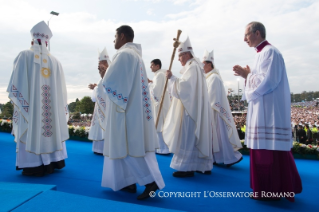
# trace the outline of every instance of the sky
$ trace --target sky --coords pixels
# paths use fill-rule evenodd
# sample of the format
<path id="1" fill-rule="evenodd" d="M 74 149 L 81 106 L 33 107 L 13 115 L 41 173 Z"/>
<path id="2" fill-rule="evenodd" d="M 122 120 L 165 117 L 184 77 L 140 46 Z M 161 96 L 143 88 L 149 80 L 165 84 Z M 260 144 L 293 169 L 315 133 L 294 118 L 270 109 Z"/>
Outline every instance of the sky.
<path id="1" fill-rule="evenodd" d="M 116 28 L 124 24 L 129 25 L 134 29 L 135 35 L 134 42 L 142 45 L 143 57 L 149 79 L 154 76 L 150 69 L 150 61 L 156 58 L 161 59 L 164 69 L 168 69 L 173 49 L 173 39 L 176 35 L 178 29 L 183 30 L 180 40 L 185 41 L 188 35 L 197 58 L 202 58 L 205 50 L 214 51 L 215 65 L 220 72 L 226 88 L 231 88 L 237 93 L 238 87 L 242 90 L 244 81 L 233 75 L 232 69 L 233 65 L 252 66 L 256 52 L 244 42 L 244 33 L 246 25 L 252 21 L 259 21 L 265 25 L 267 33 L 267 40 L 281 51 L 285 61 L 291 92 L 298 93 L 305 91 L 318 91 L 319 43 L 319 1 L 309 0 L 236 0 L 219 1 L 215 0 L 105 0 L 78 1 L 73 0 L 0 0 L 0 104 L 8 101 L 6 90 L 11 74 L 15 57 L 23 50 L 29 49 L 31 40 L 30 29 L 41 20 L 48 22 L 53 34 L 51 41 L 51 52 L 62 64 L 67 85 L 69 103 L 86 96 L 91 96 L 91 92 L 86 86 L 91 83 L 97 83 L 100 77 L 97 70 L 98 60 L 98 51 L 106 47 L 111 59 L 116 52 L 113 42 Z M 179 77 L 181 65 L 176 56 L 172 68 L 173 74 Z M 51 11 L 60 12 L 59 16 L 50 15 Z"/>

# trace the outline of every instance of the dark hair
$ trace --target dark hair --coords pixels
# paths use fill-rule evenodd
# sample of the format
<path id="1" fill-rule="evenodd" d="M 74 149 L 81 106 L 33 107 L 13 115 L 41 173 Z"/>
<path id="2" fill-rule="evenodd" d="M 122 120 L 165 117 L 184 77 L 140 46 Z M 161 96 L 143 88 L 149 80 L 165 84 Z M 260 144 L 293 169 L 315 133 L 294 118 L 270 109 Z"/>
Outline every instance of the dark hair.
<path id="1" fill-rule="evenodd" d="M 254 32 L 259 31 L 261 35 L 262 38 L 265 39 L 266 39 L 266 31 L 265 27 L 262 23 L 258 22 L 257 22 L 253 21 L 255 22 L 251 22 L 246 26 L 250 26 L 249 29 L 250 27 L 250 32 L 256 33 Z"/>
<path id="2" fill-rule="evenodd" d="M 162 66 L 161 60 L 159 59 L 155 59 L 150 62 L 153 63 L 155 65 L 159 65 L 160 70 Z"/>
<path id="3" fill-rule="evenodd" d="M 212 62 L 210 61 L 205 61 L 205 62 L 210 64 L 212 68 L 213 70 L 214 68 L 214 66 Z"/>
<path id="4" fill-rule="evenodd" d="M 121 35 L 123 33 L 127 40 L 128 41 L 130 42 L 133 41 L 134 37 L 134 32 L 132 28 L 130 26 L 126 25 L 124 25 L 120 26 L 120 27 L 116 29 L 118 35 Z"/>

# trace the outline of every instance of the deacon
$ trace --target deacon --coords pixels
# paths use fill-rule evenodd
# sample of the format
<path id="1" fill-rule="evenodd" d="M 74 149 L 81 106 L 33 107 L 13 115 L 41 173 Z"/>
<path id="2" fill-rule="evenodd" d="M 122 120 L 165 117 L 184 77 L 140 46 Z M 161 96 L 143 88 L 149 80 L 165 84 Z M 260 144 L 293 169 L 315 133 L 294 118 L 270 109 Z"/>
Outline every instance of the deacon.
<path id="1" fill-rule="evenodd" d="M 195 56 L 189 38 L 178 46 L 179 60 L 184 68 L 179 72 L 183 75 L 180 78 L 173 76 L 171 71 L 167 71 L 166 75 L 168 79 L 168 89 L 173 97 L 172 102 L 164 123 L 163 132 L 163 137 L 165 142 L 168 146 L 170 151 L 174 153 L 170 167 L 176 170 L 173 174 L 174 177 L 194 177 L 194 171 L 198 171 L 202 173 L 210 174 L 213 166 L 212 149 L 212 130 L 210 118 L 211 117 L 206 82 L 203 73 L 202 63 Z"/>
<path id="2" fill-rule="evenodd" d="M 292 144 L 291 132 L 290 90 L 284 60 L 279 50 L 269 43 L 266 39 L 266 30 L 263 24 L 258 22 L 251 22 L 246 27 L 244 40 L 250 47 L 254 47 L 257 52 L 254 65 L 251 70 L 249 66 L 243 67 L 237 65 L 233 67 L 236 76 L 242 76 L 245 80 L 245 89 L 244 98 L 249 104 L 247 118 L 247 125 L 245 143 L 250 150 L 250 173 L 251 187 L 256 195 L 252 196 L 253 199 L 262 200 L 279 200 L 280 198 L 269 198 L 261 195 L 268 192 L 276 193 L 282 195 L 288 192 L 301 193 L 302 189 L 302 183 L 291 152 Z M 290 201 L 294 202 L 294 197 L 285 197 Z"/>
<path id="3" fill-rule="evenodd" d="M 113 58 L 112 63 L 108 69 L 103 79 L 103 84 L 106 93 L 110 101 L 109 105 L 106 109 L 107 116 L 104 146 L 104 162 L 102 182 L 102 186 L 111 188 L 115 191 L 122 190 L 134 193 L 136 192 L 136 183 L 146 186 L 144 192 L 136 198 L 139 200 L 145 199 L 149 197 L 150 192 L 154 192 L 158 189 L 163 189 L 165 185 L 155 156 L 155 148 L 158 148 L 158 144 L 151 106 L 150 93 L 147 82 L 147 76 L 146 71 L 142 57 L 142 50 L 140 44 L 133 43 L 134 35 L 133 29 L 130 26 L 124 25 L 117 28 L 114 41 L 117 52 Z"/>
<path id="4" fill-rule="evenodd" d="M 31 29 L 32 45 L 30 50 L 26 50 L 19 53 L 14 62 L 13 70 L 7 90 L 9 97 L 14 104 L 13 125 L 15 140 L 17 144 L 16 167 L 23 170 L 22 174 L 29 176 L 42 176 L 46 173 L 52 174 L 55 169 L 60 169 L 64 167 L 67 154 L 65 142 L 69 137 L 67 122 L 69 118 L 67 99 L 67 93 L 63 70 L 59 61 L 53 56 L 49 52 L 46 47 L 52 36 L 52 32 L 43 20 L 37 24 Z"/>
<path id="5" fill-rule="evenodd" d="M 151 99 L 152 101 L 153 115 L 155 123 L 156 125 L 156 118 L 158 114 L 161 101 L 162 97 L 162 94 L 164 87 L 166 79 L 166 70 L 162 69 L 161 68 L 162 65 L 160 60 L 159 59 L 155 59 L 151 61 L 151 65 L 150 67 L 152 71 L 154 74 L 153 80 L 148 80 L 149 82 L 149 86 Z M 159 149 L 156 149 L 156 153 L 159 154 L 169 154 L 169 150 L 165 143 L 164 142 L 162 134 L 162 130 L 165 118 L 170 105 L 170 96 L 169 92 L 165 91 L 164 100 L 163 99 L 163 104 L 160 115 L 157 128 L 157 136 L 159 143 Z"/>
<path id="6" fill-rule="evenodd" d="M 98 84 L 89 84 L 89 88 L 93 90 L 92 101 L 95 102 L 95 106 L 88 138 L 93 141 L 92 150 L 95 154 L 103 155 L 104 140 L 104 136 L 106 115 L 106 108 L 108 103 L 108 97 L 106 96 L 102 82 L 102 80 L 108 67 L 111 62 L 108 54 L 106 48 L 102 49 L 104 50 L 99 54 L 99 61 L 98 68 L 101 79 Z"/>
<path id="7" fill-rule="evenodd" d="M 207 84 L 208 88 L 208 93 L 209 101 L 211 109 L 212 126 L 213 130 L 212 134 L 213 136 L 213 155 L 215 163 L 222 163 L 229 167 L 241 161 L 242 159 L 242 154 L 237 151 L 242 147 L 234 121 L 232 116 L 223 81 L 218 70 L 215 67 L 213 51 L 209 53 L 206 49 L 203 57 L 204 69 Z"/>

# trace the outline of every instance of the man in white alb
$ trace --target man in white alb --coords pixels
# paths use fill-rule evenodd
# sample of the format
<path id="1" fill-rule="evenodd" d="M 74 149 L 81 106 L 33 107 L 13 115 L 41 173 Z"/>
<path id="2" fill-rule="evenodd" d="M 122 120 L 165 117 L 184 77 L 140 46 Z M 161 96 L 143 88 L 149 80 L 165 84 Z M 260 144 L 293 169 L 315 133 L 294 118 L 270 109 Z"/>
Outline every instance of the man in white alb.
<path id="1" fill-rule="evenodd" d="M 95 105 L 88 139 L 93 140 L 92 151 L 96 154 L 103 155 L 104 141 L 104 137 L 106 113 L 106 109 L 108 102 L 108 98 L 104 92 L 104 88 L 102 84 L 102 80 L 108 67 L 111 63 L 106 49 L 105 47 L 99 55 L 99 61 L 98 68 L 101 78 L 98 84 L 89 84 L 89 88 L 93 90 L 92 96 L 91 98 Z"/>
<path id="2" fill-rule="evenodd" d="M 63 70 L 59 61 L 53 56 L 49 52 L 46 47 L 52 35 L 51 31 L 44 21 L 37 23 L 31 30 L 32 44 L 31 49 L 20 52 L 15 60 L 12 75 L 7 90 L 9 97 L 14 104 L 13 125 L 15 140 L 17 144 L 16 167 L 23 170 L 22 174 L 29 176 L 42 176 L 46 173 L 53 173 L 55 168 L 60 169 L 65 166 L 64 160 L 67 156 L 65 141 L 69 138 L 68 128 L 67 123 L 69 116 L 67 101 L 67 93 Z"/>
<path id="3" fill-rule="evenodd" d="M 154 74 L 154 76 L 152 80 L 148 80 L 149 84 L 150 94 L 152 102 L 153 114 L 155 123 L 156 125 L 156 120 L 159 110 L 162 97 L 162 94 L 164 87 L 166 79 L 166 70 L 162 69 L 161 68 L 162 65 L 160 60 L 159 59 L 155 59 L 151 61 L 151 65 L 150 67 L 152 71 Z M 157 130 L 157 135 L 159 143 L 159 149 L 156 149 L 156 153 L 159 154 L 169 154 L 169 150 L 165 143 L 164 142 L 162 134 L 162 130 L 165 118 L 170 105 L 170 96 L 169 92 L 165 91 L 164 100 L 162 107 L 161 112 L 158 123 Z"/>
<path id="4" fill-rule="evenodd" d="M 266 30 L 263 24 L 259 22 L 251 22 L 246 27 L 244 40 L 250 47 L 254 47 L 257 53 L 255 57 L 255 61 L 251 70 L 249 66 L 243 67 L 237 65 L 233 67 L 236 76 L 242 76 L 245 80 L 245 90 L 243 99 L 247 100 L 248 104 L 247 123 L 245 143 L 250 150 L 250 185 L 254 193 L 253 199 L 260 200 L 279 200 L 283 193 L 294 192 L 294 194 L 301 193 L 302 189 L 301 179 L 291 152 L 292 145 L 291 128 L 291 98 L 289 84 L 283 57 L 279 50 L 269 43 L 266 39 Z M 275 193 L 280 196 L 272 197 L 262 195 L 269 192 Z M 294 202 L 294 197 L 285 197 L 290 201 Z"/>
<path id="5" fill-rule="evenodd" d="M 213 166 L 212 151 L 212 130 L 210 118 L 211 117 L 206 83 L 203 71 L 203 65 L 201 61 L 195 57 L 189 38 L 186 41 L 181 43 L 178 48 L 179 60 L 183 67 L 180 73 L 182 74 L 181 78 L 174 77 L 171 71 L 167 71 L 168 85 L 168 90 L 173 97 L 172 102 L 164 123 L 163 132 L 163 137 L 165 142 L 168 146 L 170 151 L 174 153 L 170 167 L 176 170 L 173 174 L 174 177 L 194 177 L 194 171 L 198 171 L 202 173 L 210 174 Z"/>
<path id="6" fill-rule="evenodd" d="M 103 85 L 110 101 L 107 111 L 107 116 L 104 149 L 104 162 L 102 182 L 102 187 L 108 187 L 116 191 L 121 189 L 132 193 L 136 193 L 136 183 L 147 186 L 143 193 L 137 197 L 138 201 L 149 197 L 150 192 L 154 192 L 158 189 L 162 189 L 165 185 L 155 156 L 155 149 L 158 148 L 158 144 L 153 116 L 145 66 L 142 57 L 142 52 L 141 45 L 133 43 L 134 35 L 133 29 L 129 26 L 123 25 L 116 30 L 114 44 L 117 51 L 103 79 Z"/>
<path id="7" fill-rule="evenodd" d="M 211 109 L 212 118 L 213 136 L 213 154 L 214 160 L 216 164 L 222 163 L 229 167 L 242 160 L 242 154 L 238 150 L 242 147 L 237 131 L 230 109 L 223 81 L 218 70 L 215 67 L 213 51 L 209 53 L 206 49 L 203 57 L 204 69 L 208 90 L 209 101 Z"/>

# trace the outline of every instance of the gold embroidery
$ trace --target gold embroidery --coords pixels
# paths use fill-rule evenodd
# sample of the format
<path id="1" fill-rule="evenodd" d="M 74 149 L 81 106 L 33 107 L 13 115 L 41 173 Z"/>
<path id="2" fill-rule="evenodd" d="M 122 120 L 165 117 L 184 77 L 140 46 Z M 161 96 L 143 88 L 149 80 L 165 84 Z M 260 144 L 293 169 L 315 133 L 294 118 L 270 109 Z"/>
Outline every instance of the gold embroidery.
<path id="1" fill-rule="evenodd" d="M 39 59 L 39 55 L 35 55 L 35 58 L 38 59 Z"/>
<path id="2" fill-rule="evenodd" d="M 47 60 L 45 59 L 42 60 L 44 61 L 42 62 L 47 63 Z"/>
<path id="3" fill-rule="evenodd" d="M 50 77 L 51 73 L 50 69 L 48 68 L 42 68 L 41 71 L 42 76 L 46 78 Z"/>

